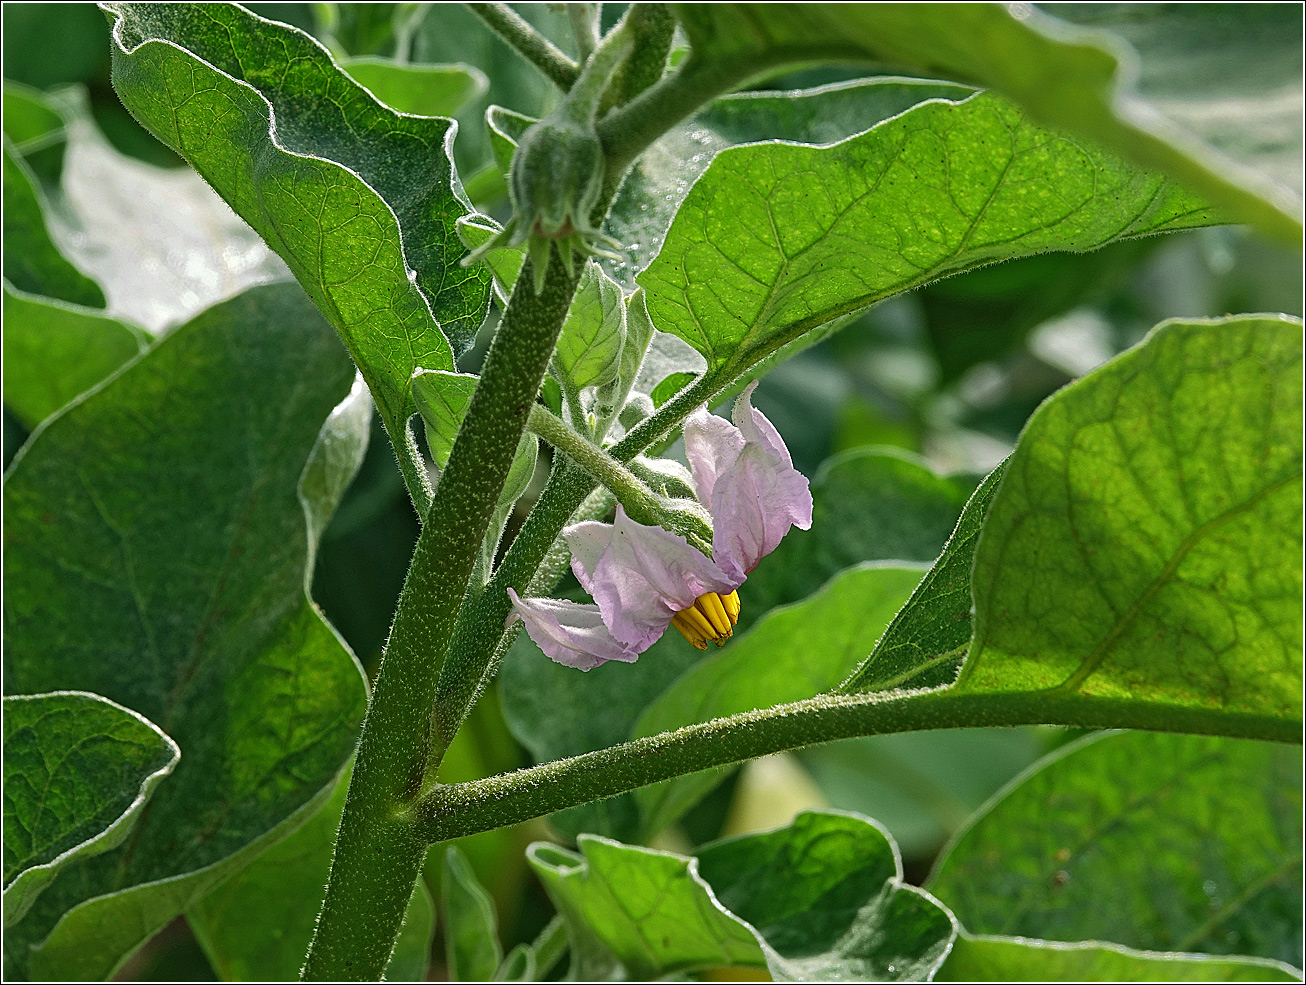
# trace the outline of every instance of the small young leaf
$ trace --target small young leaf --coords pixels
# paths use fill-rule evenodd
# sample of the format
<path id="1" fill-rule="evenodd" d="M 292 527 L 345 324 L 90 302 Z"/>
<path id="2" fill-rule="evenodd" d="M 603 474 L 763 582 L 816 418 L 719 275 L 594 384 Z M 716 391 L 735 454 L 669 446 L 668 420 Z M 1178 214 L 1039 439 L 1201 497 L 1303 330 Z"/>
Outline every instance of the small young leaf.
<path id="1" fill-rule="evenodd" d="M 391 59 L 372 56 L 344 58 L 339 64 L 349 76 L 366 88 L 381 102 L 401 113 L 435 117 L 452 117 L 469 104 L 484 95 L 489 83 L 482 71 L 469 65 L 435 65 L 401 64 Z"/>
<path id="2" fill-rule="evenodd" d="M 964 932 L 959 934 L 948 957 L 933 980 L 947 982 L 1025 981 L 1226 982 L 1302 981 L 1299 971 L 1281 962 L 1238 956 L 1219 958 L 1205 955 L 1137 950 L 1114 944 L 1094 942 L 1064 943 L 1013 937 L 973 936 Z"/>
<path id="3" fill-rule="evenodd" d="M 1033 126 L 1015 108 L 987 93 L 957 103 L 931 101 L 829 148 L 760 143 L 722 150 L 685 198 L 657 258 L 639 275 L 655 325 L 679 335 L 705 355 L 711 368 L 746 368 L 810 331 L 883 298 L 969 267 L 1050 250 L 1088 251 L 1118 239 L 1213 223 L 1215 215 L 1193 196 L 1157 176 L 1142 172 L 1103 152 Z"/>
<path id="4" fill-rule="evenodd" d="M 394 430 L 411 414 L 410 376 L 417 367 L 453 369 L 451 345 L 466 350 L 485 316 L 490 294 L 488 272 L 458 266 L 466 252 L 455 233 L 456 219 L 470 212 L 450 159 L 453 121 L 401 115 L 384 106 L 338 68 L 323 47 L 299 30 L 258 17 L 236 5 L 106 4 L 114 22 L 113 76 L 119 97 L 154 134 L 185 157 L 250 225 L 280 254 L 350 348 L 390 429 Z"/>
<path id="5" fill-rule="evenodd" d="M 479 882 L 467 861 L 456 846 L 451 846 L 445 851 L 443 889 L 444 929 L 446 953 L 452 981 L 491 981 L 504 958 L 498 935 L 497 919 L 491 899 Z"/>
<path id="6" fill-rule="evenodd" d="M 621 288 L 593 262 L 588 262 L 584 269 L 573 301 L 562 328 L 551 366 L 561 381 L 577 390 L 607 383 L 617 376 L 626 327 L 626 310 Z"/>
<path id="7" fill-rule="evenodd" d="M 6 136 L 3 142 L 3 207 L 4 277 L 20 290 L 94 308 L 105 308 L 106 299 L 99 285 L 76 268 L 61 252 L 51 239 L 35 177 L 27 164 L 15 151 Z"/>
<path id="8" fill-rule="evenodd" d="M 924 567 L 872 562 L 843 571 L 813 596 L 794 605 L 770 611 L 745 635 L 696 665 L 646 707 L 632 733 L 635 737 L 651 735 L 693 723 L 813 697 L 836 686 L 864 658 L 919 581 Z M 645 837 L 651 837 L 673 821 L 721 780 L 721 772 L 699 773 L 642 789 L 636 793 L 644 820 Z M 740 597 L 747 605 L 747 582 Z"/>
<path id="9" fill-rule="evenodd" d="M 1213 320 L 1164 322 L 1138 346 L 1055 395 L 1034 414 L 1024 430 L 984 522 L 974 564 L 975 636 L 957 686 L 971 692 L 1046 691 L 1091 702 L 1122 701 L 1164 709 L 1204 709 L 1278 722 L 1300 721 L 1302 676 L 1300 635 L 1302 448 L 1302 322 L 1285 316 L 1245 315 Z"/>
<path id="10" fill-rule="evenodd" d="M 5 281 L 3 288 L 3 321 L 4 401 L 29 430 L 141 352 L 149 336 L 136 326 L 95 311 L 23 293 Z"/>
<path id="11" fill-rule="evenodd" d="M 525 249 L 515 247 L 505 247 L 491 251 L 482 258 L 493 272 L 495 291 L 501 302 L 506 304 L 525 260 Z M 457 228 L 460 239 L 469 250 L 476 250 L 502 231 L 502 227 L 490 217 L 478 215 L 459 217 Z"/>
<path id="12" fill-rule="evenodd" d="M 1252 955 L 1301 965 L 1302 802 L 1300 749 L 1274 743 L 1143 732 L 1100 733 L 1056 752 L 1008 787 L 946 850 L 927 886 L 971 932 L 1070 941 L 1096 939 L 1142 949 Z"/>
<path id="13" fill-rule="evenodd" d="M 547 845 L 532 846 L 530 860 L 567 924 L 573 951 L 598 966 L 601 948 L 620 962 L 629 978 L 648 979 L 699 967 L 724 965 L 765 967 L 776 981 L 870 980 L 875 981 L 927 980 L 942 961 L 956 932 L 950 914 L 925 893 L 903 885 L 896 847 L 878 826 L 858 816 L 805 811 L 783 829 L 714 842 L 690 857 L 624 845 L 595 836 L 581 836 L 578 855 Z"/>
<path id="14" fill-rule="evenodd" d="M 129 367 L 54 419 L 20 451 L 5 482 L 5 688 L 17 694 L 69 689 L 94 691 L 163 723 L 182 751 L 181 762 L 121 847 L 81 862 L 42 893 L 23 922 L 4 936 L 7 952 L 34 978 L 100 978 L 110 975 L 141 942 L 315 809 L 353 748 L 366 699 L 359 666 L 308 599 L 305 588 L 317 537 L 366 446 L 368 397 L 334 334 L 296 285 L 282 283 L 248 291 L 171 332 Z"/>
<path id="15" fill-rule="evenodd" d="M 83 692 L 60 692 L 4 698 L 4 926 L 19 923 L 42 891 L 68 864 L 116 848 L 130 832 L 157 786 L 176 767 L 180 753 L 176 744 L 146 718 L 103 697 Z"/>

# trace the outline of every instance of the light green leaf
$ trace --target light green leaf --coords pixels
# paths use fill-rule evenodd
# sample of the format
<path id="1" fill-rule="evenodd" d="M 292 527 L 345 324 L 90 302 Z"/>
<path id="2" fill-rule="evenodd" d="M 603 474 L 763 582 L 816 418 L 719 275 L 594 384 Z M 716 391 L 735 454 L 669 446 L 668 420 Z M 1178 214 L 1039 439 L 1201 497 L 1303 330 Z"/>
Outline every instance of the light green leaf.
<path id="1" fill-rule="evenodd" d="M 445 853 L 443 887 L 445 923 L 444 927 L 446 954 L 452 981 L 492 981 L 504 957 L 498 937 L 497 919 L 491 899 L 479 882 L 469 864 L 457 847 L 451 845 Z"/>
<path id="2" fill-rule="evenodd" d="M 975 636 L 957 687 L 972 692 L 1044 692 L 1085 705 L 1124 701 L 1163 720 L 1168 710 L 1206 711 L 1216 733 L 1224 716 L 1237 715 L 1296 735 L 1301 713 L 1302 323 L 1282 315 L 1247 315 L 1161 324 L 1143 343 L 1055 395 L 1030 418 L 992 502 L 976 553 L 973 580 Z"/>
<path id="3" fill-rule="evenodd" d="M 525 248 L 506 248 L 491 250 L 482 260 L 490 269 L 493 275 L 496 294 L 501 302 L 506 304 L 525 260 Z M 468 250 L 475 250 L 493 238 L 502 231 L 502 227 L 490 217 L 478 215 L 460 217 L 457 223 L 458 234 Z"/>
<path id="4" fill-rule="evenodd" d="M 697 57 L 715 64 L 717 68 L 742 77 L 775 66 L 819 60 L 884 62 L 930 76 L 941 76 L 989 88 L 1019 103 L 1043 125 L 1091 139 L 1139 164 L 1173 176 L 1228 213 L 1290 243 L 1301 244 L 1301 202 L 1286 189 L 1261 174 L 1225 156 L 1170 121 L 1131 91 L 1135 68 L 1131 52 L 1118 39 L 1058 21 L 1027 6 L 1012 9 L 1002 5 L 832 5 L 812 11 L 772 4 L 681 4 L 676 9 Z M 1300 76 L 1300 62 L 1274 60 L 1278 85 L 1289 85 Z M 1214 35 L 1219 47 L 1228 51 L 1229 35 L 1241 33 L 1241 27 Z M 1184 79 L 1201 73 L 1201 64 L 1184 59 Z M 1299 48 L 1300 24 L 1285 12 L 1282 23 L 1296 28 Z M 1235 50 L 1246 53 L 1250 44 L 1233 42 Z M 1245 89 L 1261 97 L 1264 89 Z"/>
<path id="5" fill-rule="evenodd" d="M 5 482 L 5 689 L 20 694 L 67 689 L 92 690 L 145 715 L 165 729 L 182 749 L 182 762 L 121 847 L 67 869 L 5 937 L 7 954 L 32 977 L 100 978 L 110 975 L 138 945 L 251 857 L 306 819 L 327 794 L 355 741 L 366 699 L 360 668 L 305 595 L 317 538 L 366 445 L 370 413 L 367 394 L 330 329 L 295 285 L 255 288 L 177 328 L 121 373 L 53 420 L 20 451 Z"/>
<path id="6" fill-rule="evenodd" d="M 967 503 L 952 534 L 936 561 L 894 618 L 868 657 L 839 689 L 851 692 L 886 690 L 901 687 L 929 687 L 953 682 L 972 638 L 970 580 L 976 546 L 988 508 L 1006 467 L 1001 465 L 984 480 Z"/>
<path id="7" fill-rule="evenodd" d="M 458 266 L 465 252 L 455 232 L 456 219 L 470 211 L 449 157 L 453 121 L 395 114 L 337 68 L 325 49 L 299 30 L 264 20 L 235 5 L 106 4 L 114 21 L 113 76 L 120 99 L 154 134 L 188 160 L 242 217 L 280 254 L 350 348 L 391 431 L 413 412 L 409 378 L 416 368 L 453 369 L 451 342 L 460 352 L 469 345 L 485 315 L 490 293 L 488 273 Z"/>
<path id="8" fill-rule="evenodd" d="M 68 864 L 118 847 L 136 822 L 159 782 L 174 770 L 180 754 L 175 743 L 147 719 L 101 696 L 80 692 L 61 692 L 4 698 L 4 922 L 7 927 L 20 921 L 41 893 Z"/>
<path id="9" fill-rule="evenodd" d="M 763 560 L 749 579 L 745 592 L 748 609 L 758 612 L 804 598 L 839 571 L 864 560 L 875 559 L 927 562 L 934 560 L 953 529 L 975 481 L 967 476 L 939 476 L 918 456 L 888 448 L 859 448 L 828 458 L 810 480 L 814 506 L 811 530 L 792 529 L 773 553 Z"/>
<path id="10" fill-rule="evenodd" d="M 874 823 L 848 814 L 803 812 L 785 829 L 716 842 L 699 850 L 696 858 L 624 845 L 594 836 L 581 836 L 578 855 L 549 845 L 532 846 L 530 860 L 567 924 L 573 951 L 596 965 L 600 948 L 616 958 L 630 979 L 647 979 L 700 967 L 725 965 L 765 967 L 776 981 L 868 980 L 893 981 L 927 980 L 941 962 L 955 934 L 951 916 L 925 893 L 903 885 L 896 847 Z"/>
<path id="11" fill-rule="evenodd" d="M 6 79 L 3 83 L 3 131 L 17 156 L 23 158 L 41 185 L 47 188 L 57 186 L 62 170 L 67 136 L 64 119 L 48 102 L 40 90 Z"/>
<path id="12" fill-rule="evenodd" d="M 3 207 L 4 277 L 20 290 L 94 308 L 105 308 L 105 295 L 97 283 L 78 270 L 60 251 L 51 238 L 35 177 L 27 164 L 16 152 L 6 136 L 3 149 Z"/>
<path id="13" fill-rule="evenodd" d="M 3 286 L 3 311 L 4 401 L 29 430 L 80 394 L 103 379 L 142 350 L 149 336 L 136 326 L 96 311 L 20 292 L 6 281 Z"/>
<path id="14" fill-rule="evenodd" d="M 760 143 L 722 150 L 685 198 L 657 258 L 639 277 L 655 324 L 680 336 L 704 354 L 711 368 L 741 372 L 810 331 L 889 296 L 970 267 L 1050 250 L 1088 251 L 1119 239 L 1211 223 L 1216 217 L 1189 193 L 1091 147 L 1034 127 L 1013 106 L 982 93 L 959 103 L 930 101 L 830 148 Z"/>
<path id="15" fill-rule="evenodd" d="M 1057 751 L 1007 788 L 946 850 L 927 886 L 971 932 L 1069 941 L 1095 939 L 1142 949 L 1252 955 L 1301 965 L 1302 798 L 1300 749 L 1275 743 L 1126 731 L 1095 736 Z"/>
<path id="16" fill-rule="evenodd" d="M 329 799 L 307 822 L 209 893 L 187 911 L 187 918 L 211 965 L 223 981 L 296 981 L 309 947 L 322 901 L 351 772 L 348 768 L 334 785 Z M 420 980 L 425 976 L 436 917 L 430 895 L 419 880 L 386 974 L 387 980 Z"/>
<path id="17" fill-rule="evenodd" d="M 413 391 L 417 406 L 426 425 L 428 444 L 437 472 L 442 472 L 447 464 L 456 436 L 469 407 L 478 379 L 475 375 L 436 371 L 418 371 L 413 378 Z M 538 450 L 538 442 L 534 434 L 528 432 L 523 434 L 499 499 L 499 506 L 508 506 L 521 496 L 533 476 Z"/>
<path id="18" fill-rule="evenodd" d="M 963 982 L 1006 981 L 1232 982 L 1301 981 L 1301 974 L 1284 963 L 1246 957 L 1217 958 L 1203 955 L 1141 951 L 1114 944 L 1089 942 L 1071 944 L 1006 937 L 975 936 L 961 932 L 934 980 Z"/>
<path id="19" fill-rule="evenodd" d="M 694 723 L 809 698 L 833 688 L 848 676 L 864 658 L 919 581 L 924 567 L 873 562 L 849 569 L 834 578 L 820 591 L 803 602 L 770 611 L 745 635 L 689 670 L 645 709 L 633 731 L 633 737 L 652 735 Z M 724 777 L 722 770 L 690 775 L 640 789 L 636 794 L 644 821 L 644 834 L 649 838 L 681 815 Z"/>
<path id="20" fill-rule="evenodd" d="M 560 381 L 577 389 L 607 383 L 617 375 L 626 325 L 626 309 L 620 286 L 592 262 L 587 262 L 563 326 L 551 363 L 551 368 Z"/>
<path id="21" fill-rule="evenodd" d="M 479 69 L 466 64 L 437 65 L 400 64 L 391 59 L 372 56 L 344 58 L 339 64 L 349 76 L 366 88 L 381 102 L 395 110 L 407 114 L 453 117 L 468 104 L 483 96 L 488 88 L 488 80 Z"/>

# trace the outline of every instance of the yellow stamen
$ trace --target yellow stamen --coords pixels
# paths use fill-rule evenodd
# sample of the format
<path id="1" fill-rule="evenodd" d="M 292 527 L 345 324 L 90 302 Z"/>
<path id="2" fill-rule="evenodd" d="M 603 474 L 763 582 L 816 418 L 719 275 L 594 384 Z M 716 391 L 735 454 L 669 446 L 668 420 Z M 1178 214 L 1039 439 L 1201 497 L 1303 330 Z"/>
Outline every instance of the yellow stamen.
<path id="1" fill-rule="evenodd" d="M 693 607 L 678 612 L 672 619 L 672 624 L 692 645 L 701 650 L 706 649 L 707 641 L 715 641 L 719 647 L 733 634 L 732 627 L 737 620 L 740 604 L 736 591 L 722 597 L 715 593 L 705 593 L 696 599 Z"/>

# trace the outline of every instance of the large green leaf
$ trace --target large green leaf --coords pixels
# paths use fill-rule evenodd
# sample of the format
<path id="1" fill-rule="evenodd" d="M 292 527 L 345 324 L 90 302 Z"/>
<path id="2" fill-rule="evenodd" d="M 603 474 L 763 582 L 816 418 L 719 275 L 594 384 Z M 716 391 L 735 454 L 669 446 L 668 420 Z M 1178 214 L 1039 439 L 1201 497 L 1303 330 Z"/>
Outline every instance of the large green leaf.
<path id="1" fill-rule="evenodd" d="M 682 337 L 706 356 L 710 367 L 743 370 L 823 324 L 928 281 L 981 264 L 1052 250 L 1088 251 L 1119 239 L 1211 223 L 1215 215 L 1187 192 L 1157 176 L 1140 171 L 1087 144 L 1052 134 L 1029 123 L 1016 108 L 987 93 L 958 102 L 930 101 L 830 148 L 761 143 L 722 150 L 684 200 L 659 255 L 639 277 L 655 324 Z"/>
<path id="2" fill-rule="evenodd" d="M 972 638 L 970 577 L 977 543 L 989 505 L 1005 470 L 1005 464 L 994 470 L 971 496 L 940 555 L 878 641 L 873 651 L 839 689 L 847 691 L 889 690 L 900 687 L 926 687 L 953 682 Z"/>
<path id="3" fill-rule="evenodd" d="M 1149 950 L 1244 954 L 1301 964 L 1302 798 L 1300 749 L 1275 743 L 1126 731 L 1091 737 L 1049 757 L 1010 787 L 947 849 L 928 885 L 970 932 L 1070 941 L 1097 939 Z"/>
<path id="4" fill-rule="evenodd" d="M 30 430 L 81 393 L 102 380 L 141 351 L 149 336 L 136 326 L 95 311 L 19 292 L 6 281 L 3 286 L 3 308 L 4 402 Z"/>
<path id="5" fill-rule="evenodd" d="M 413 412 L 409 379 L 415 368 L 453 369 L 451 343 L 460 351 L 468 347 L 488 308 L 489 276 L 457 265 L 466 252 L 456 234 L 455 221 L 470 211 L 449 158 L 453 121 L 396 114 L 341 71 L 321 46 L 303 33 L 226 4 L 108 4 L 114 23 L 113 74 L 119 97 L 155 135 L 186 158 L 282 257 L 349 346 L 391 430 Z"/>
<path id="6" fill-rule="evenodd" d="M 1302 322 L 1279 315 L 1245 316 L 1162 324 L 1144 343 L 1057 394 L 1041 407 L 1025 428 L 988 513 L 976 552 L 973 578 L 975 636 L 957 687 L 972 692 L 1040 692 L 1078 702 L 1124 702 L 1164 719 L 1168 710 L 1209 711 L 1213 724 L 1228 713 L 1290 728 L 1301 715 Z"/>
<path id="7" fill-rule="evenodd" d="M 682 4 L 676 7 L 697 57 L 735 78 L 776 65 L 825 60 L 886 63 L 930 76 L 941 76 L 990 88 L 1021 104 L 1044 125 L 1088 138 L 1144 166 L 1170 174 L 1240 220 L 1252 222 L 1288 242 L 1301 243 L 1301 200 L 1262 174 L 1218 152 L 1161 115 L 1131 91 L 1134 69 L 1132 54 L 1117 39 L 1054 20 L 1027 6 L 926 4 L 835 4 L 811 10 L 776 4 Z M 1229 45 L 1229 35 L 1242 33 L 1241 18 L 1235 15 L 1236 28 L 1208 34 L 1206 39 L 1236 63 L 1257 58 L 1251 43 Z M 1269 69 L 1279 86 L 1290 85 L 1300 74 L 1300 62 L 1277 58 Z M 1300 40 L 1300 23 L 1285 11 L 1280 22 L 1290 36 L 1278 44 L 1290 49 L 1293 27 Z M 1201 64 L 1183 58 L 1184 79 L 1201 74 Z M 1240 91 L 1262 95 L 1264 89 L 1249 87 Z"/>
<path id="8" fill-rule="evenodd" d="M 87 307 L 104 308 L 106 301 L 100 286 L 74 266 L 60 251 L 51 238 L 42 201 L 35 178 L 26 162 L 17 155 L 6 136 L 3 149 L 3 207 L 4 277 L 19 289 L 33 294 L 44 295 Z"/>
<path id="9" fill-rule="evenodd" d="M 169 737 L 143 717 L 100 696 L 81 692 L 68 691 L 4 698 L 4 918 L 6 926 L 21 920 L 38 896 L 66 865 L 118 846 L 136 822 L 158 783 L 172 772 L 179 759 L 179 749 Z"/>
<path id="10" fill-rule="evenodd" d="M 764 966 L 776 981 L 868 980 L 873 981 L 926 980 L 942 961 L 954 936 L 952 917 L 924 892 L 902 885 L 897 849 L 877 825 L 853 815 L 804 812 L 784 829 L 720 841 L 700 849 L 696 858 L 624 845 L 594 836 L 581 836 L 579 855 L 548 845 L 532 846 L 531 863 L 567 923 L 574 956 L 594 965 L 604 951 L 616 959 L 630 978 L 645 980 L 698 967 L 727 965 Z"/>
<path id="11" fill-rule="evenodd" d="M 10 141 L 14 153 L 25 161 L 40 184 L 48 188 L 57 185 L 62 172 L 67 135 L 63 117 L 50 106 L 41 91 L 6 79 L 3 83 L 3 135 Z"/>
<path id="12" fill-rule="evenodd" d="M 7 951 L 33 977 L 97 978 L 109 975 L 136 946 L 286 830 L 307 817 L 330 788 L 354 741 L 366 698 L 359 667 L 305 595 L 317 539 L 365 447 L 371 408 L 365 390 L 329 327 L 296 285 L 255 287 L 173 331 L 127 369 L 52 420 L 18 455 L 5 483 L 4 688 L 20 694 L 66 689 L 91 690 L 141 713 L 167 731 L 182 749 L 181 763 L 121 848 L 68 868 L 5 939 Z"/>
<path id="13" fill-rule="evenodd" d="M 349 781 L 347 770 L 335 785 L 330 798 L 307 822 L 209 893 L 187 912 L 188 920 L 212 966 L 223 981 L 296 981 L 305 959 L 321 905 Z M 420 881 L 410 902 L 394 953 L 386 969 L 387 979 L 397 981 L 424 979 L 434 930 L 435 910 L 429 894 Z"/>
<path id="14" fill-rule="evenodd" d="M 1301 981 L 1298 971 L 1283 963 L 1247 957 L 1218 958 L 1205 955 L 1166 953 L 1139 950 L 1095 942 L 1071 944 L 1015 938 L 960 934 L 934 980 L 963 982 L 1006 981 L 1234 982 Z"/>
<path id="15" fill-rule="evenodd" d="M 857 667 L 921 578 L 923 567 L 873 562 L 841 572 L 820 591 L 804 601 L 768 612 L 748 633 L 691 669 L 647 706 L 633 730 L 634 737 L 652 735 L 694 723 L 809 698 L 833 688 Z M 694 774 L 642 789 L 636 793 L 644 819 L 645 836 L 650 837 L 677 818 L 721 779 L 721 771 Z"/>

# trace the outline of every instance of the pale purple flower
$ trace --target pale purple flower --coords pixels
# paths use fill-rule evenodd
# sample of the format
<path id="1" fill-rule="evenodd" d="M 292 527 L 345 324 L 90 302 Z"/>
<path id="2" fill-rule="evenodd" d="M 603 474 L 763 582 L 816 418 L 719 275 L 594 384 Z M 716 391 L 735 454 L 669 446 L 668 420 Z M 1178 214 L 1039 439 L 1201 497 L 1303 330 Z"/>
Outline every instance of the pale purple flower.
<path id="1" fill-rule="evenodd" d="M 614 524 L 584 522 L 562 532 L 572 552 L 572 571 L 597 605 L 542 598 L 522 599 L 509 590 L 516 617 L 522 618 L 532 639 L 556 662 L 586 670 L 610 660 L 633 661 L 673 624 L 700 650 L 711 640 L 720 644 L 729 637 L 740 610 L 736 590 L 764 556 L 774 549 L 790 527 L 810 528 L 813 503 L 806 478 L 793 468 L 791 457 L 775 427 L 750 402 L 755 382 L 737 399 L 732 424 L 700 407 L 684 423 L 684 440 L 696 493 L 713 518 L 713 559 L 705 556 L 677 535 L 632 521 L 619 506 Z"/>

